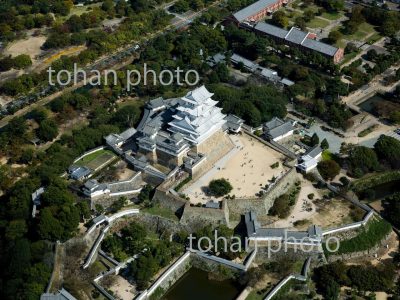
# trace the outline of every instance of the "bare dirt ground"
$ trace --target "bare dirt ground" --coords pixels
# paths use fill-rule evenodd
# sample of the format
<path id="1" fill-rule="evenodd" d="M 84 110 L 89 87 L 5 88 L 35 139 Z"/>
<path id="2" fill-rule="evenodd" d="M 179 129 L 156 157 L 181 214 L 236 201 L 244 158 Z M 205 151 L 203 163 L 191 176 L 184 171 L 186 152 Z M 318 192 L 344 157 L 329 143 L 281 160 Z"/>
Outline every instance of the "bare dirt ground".
<path id="1" fill-rule="evenodd" d="M 120 181 L 127 180 L 133 177 L 137 172 L 136 172 L 131 169 L 127 167 L 123 169 L 117 174 L 119 182 Z"/>
<path id="2" fill-rule="evenodd" d="M 286 170 L 282 165 L 283 155 L 273 150 L 247 135 L 230 136 L 235 146 L 235 148 L 214 165 L 216 166 L 206 173 L 191 185 L 183 191 L 187 195 L 196 203 L 209 201 L 210 197 L 206 194 L 205 189 L 208 185 L 210 181 L 214 179 L 225 178 L 230 182 L 233 187 L 231 194 L 237 197 L 254 197 L 256 193 L 260 191 L 262 187 L 270 183 L 267 181 L 275 177 L 282 176 Z M 279 167 L 273 169 L 269 166 L 279 161 Z"/>
<path id="3" fill-rule="evenodd" d="M 354 218 L 358 221 L 362 219 L 364 215 L 364 213 L 361 209 L 353 207 L 350 203 L 342 199 L 334 199 L 328 200 L 321 198 L 327 191 L 317 189 L 309 182 L 306 181 L 302 183 L 299 197 L 292 212 L 288 218 L 275 221 L 272 226 L 276 228 L 296 228 L 296 230 L 305 230 L 312 224 L 317 225 L 325 229 L 337 227 L 355 222 Z M 307 196 L 312 193 L 314 194 L 314 199 L 310 200 Z M 301 221 L 301 223 L 295 226 L 294 223 L 297 221 Z"/>
<path id="4" fill-rule="evenodd" d="M 113 285 L 110 288 L 111 291 L 115 293 L 115 294 L 119 299 L 126 300 L 130 300 L 134 298 L 135 294 L 135 290 L 133 285 L 129 283 L 126 279 L 121 276 L 117 275 L 119 276 L 115 276 L 115 280 Z"/>
<path id="5" fill-rule="evenodd" d="M 46 41 L 46 37 L 44 36 L 31 36 L 27 38 L 22 40 L 19 40 L 13 43 L 9 46 L 8 46 L 4 52 L 5 55 L 10 55 L 14 57 L 21 54 L 28 54 L 31 58 L 33 62 L 37 62 L 36 58 L 42 53 L 41 47 L 44 43 Z"/>
<path id="6" fill-rule="evenodd" d="M 299 194 L 298 199 L 294 207 L 292 212 L 288 218 L 276 221 L 273 226 L 277 228 L 294 228 L 294 222 L 302 220 L 307 220 L 310 222 L 314 215 L 317 214 L 316 210 L 317 208 L 315 203 L 307 197 L 310 194 L 314 194 L 314 199 L 321 198 L 323 195 L 323 191 L 314 187 L 311 182 L 303 179 L 301 182 L 301 189 Z M 312 223 L 308 223 L 301 227 L 307 227 Z"/>
<path id="7" fill-rule="evenodd" d="M 382 201 L 383 200 L 377 200 L 368 204 L 378 212 L 381 212 L 383 210 Z"/>

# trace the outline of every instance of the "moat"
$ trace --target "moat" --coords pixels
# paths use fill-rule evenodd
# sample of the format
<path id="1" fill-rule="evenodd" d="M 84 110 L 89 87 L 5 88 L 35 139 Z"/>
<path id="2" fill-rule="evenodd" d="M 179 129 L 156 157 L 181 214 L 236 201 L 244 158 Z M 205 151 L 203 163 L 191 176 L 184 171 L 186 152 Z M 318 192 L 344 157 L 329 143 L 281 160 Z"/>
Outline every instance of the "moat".
<path id="1" fill-rule="evenodd" d="M 233 300 L 239 295 L 242 290 L 241 285 L 233 280 L 225 280 L 221 281 L 211 280 L 208 277 L 208 273 L 202 270 L 194 268 L 192 268 L 182 276 L 169 290 L 162 299 L 165 300 L 185 300 L 189 299 L 194 300 Z"/>

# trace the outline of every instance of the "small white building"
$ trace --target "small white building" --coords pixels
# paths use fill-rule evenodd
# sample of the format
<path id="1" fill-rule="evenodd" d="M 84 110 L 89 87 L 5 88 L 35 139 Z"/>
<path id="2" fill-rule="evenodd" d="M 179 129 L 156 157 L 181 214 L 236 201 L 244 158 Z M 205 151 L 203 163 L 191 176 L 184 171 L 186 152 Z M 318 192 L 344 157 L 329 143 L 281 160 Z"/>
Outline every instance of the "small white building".
<path id="1" fill-rule="evenodd" d="M 304 155 L 300 158 L 298 163 L 296 166 L 301 172 L 306 173 L 307 173 L 317 167 L 318 163 L 322 156 L 322 149 L 319 145 L 315 145 L 317 146 L 312 147 L 306 151 Z"/>
<path id="2" fill-rule="evenodd" d="M 87 197 L 94 198 L 100 196 L 105 195 L 110 193 L 110 189 L 109 189 L 107 184 L 100 184 L 96 179 L 92 179 L 90 180 L 89 180 L 85 183 L 83 188 L 83 192 Z"/>

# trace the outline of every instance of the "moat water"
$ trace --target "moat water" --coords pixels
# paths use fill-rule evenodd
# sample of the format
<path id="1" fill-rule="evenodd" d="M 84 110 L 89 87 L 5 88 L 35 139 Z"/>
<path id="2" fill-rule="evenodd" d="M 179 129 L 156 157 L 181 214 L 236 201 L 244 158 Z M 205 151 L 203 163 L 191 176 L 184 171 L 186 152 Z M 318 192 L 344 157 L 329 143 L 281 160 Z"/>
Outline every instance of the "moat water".
<path id="1" fill-rule="evenodd" d="M 226 280 L 222 281 L 210 280 L 208 277 L 208 273 L 199 269 L 192 268 L 182 276 L 167 292 L 162 299 L 165 300 L 188 300 L 186 299 L 195 300 L 233 300 L 239 295 L 243 288 L 238 283 L 233 280 Z"/>
<path id="2" fill-rule="evenodd" d="M 400 180 L 395 180 L 389 182 L 377 185 L 371 188 L 374 192 L 374 199 L 382 199 L 395 193 L 400 192 Z M 365 191 L 358 193 L 358 196 L 363 197 L 363 193 Z"/>
<path id="3" fill-rule="evenodd" d="M 377 94 L 373 96 L 360 103 L 358 106 L 365 111 L 375 115 L 378 113 L 376 113 L 375 104 L 382 101 L 386 101 L 381 95 Z"/>

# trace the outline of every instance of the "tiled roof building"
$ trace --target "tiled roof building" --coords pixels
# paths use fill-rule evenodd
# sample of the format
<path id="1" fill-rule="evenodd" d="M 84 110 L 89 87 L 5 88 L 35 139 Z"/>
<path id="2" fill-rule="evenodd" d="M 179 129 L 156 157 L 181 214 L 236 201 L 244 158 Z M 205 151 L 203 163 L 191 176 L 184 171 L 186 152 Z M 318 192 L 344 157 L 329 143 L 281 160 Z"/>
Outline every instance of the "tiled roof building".
<path id="1" fill-rule="evenodd" d="M 235 13 L 232 16 L 233 20 L 238 23 L 247 22 L 256 22 L 277 10 L 288 3 L 288 0 L 259 0 Z"/>
<path id="2" fill-rule="evenodd" d="M 284 29 L 278 27 L 264 22 L 260 22 L 254 26 L 254 30 L 258 33 L 263 35 L 267 35 L 280 42 L 289 45 L 293 45 L 309 51 L 315 51 L 329 58 L 333 59 L 333 63 L 337 63 L 343 58 L 344 52 L 342 48 L 338 48 L 315 40 L 315 35 L 311 33 L 302 31 L 297 28 L 293 27 L 288 31 Z"/>

